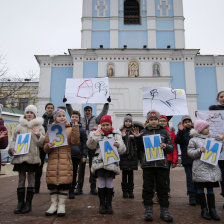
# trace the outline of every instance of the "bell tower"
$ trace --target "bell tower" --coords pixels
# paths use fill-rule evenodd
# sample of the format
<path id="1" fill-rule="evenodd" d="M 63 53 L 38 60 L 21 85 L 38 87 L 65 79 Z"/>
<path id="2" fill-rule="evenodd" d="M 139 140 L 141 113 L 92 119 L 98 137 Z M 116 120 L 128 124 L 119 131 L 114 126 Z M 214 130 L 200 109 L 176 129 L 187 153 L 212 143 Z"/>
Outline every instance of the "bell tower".
<path id="1" fill-rule="evenodd" d="M 142 48 L 144 47 L 152 49 L 164 49 L 168 48 L 175 49 L 185 49 L 185 43 L 184 26 L 183 7 L 182 0 L 83 0 L 82 27 L 82 48 L 124 48 L 125 45 L 128 48 Z"/>

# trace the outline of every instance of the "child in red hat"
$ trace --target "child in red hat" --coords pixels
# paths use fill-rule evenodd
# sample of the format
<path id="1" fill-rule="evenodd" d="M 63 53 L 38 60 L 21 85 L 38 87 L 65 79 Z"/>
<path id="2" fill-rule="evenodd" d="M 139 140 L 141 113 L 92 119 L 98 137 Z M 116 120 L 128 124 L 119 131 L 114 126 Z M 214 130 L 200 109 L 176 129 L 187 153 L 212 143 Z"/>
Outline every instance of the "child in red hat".
<path id="1" fill-rule="evenodd" d="M 90 150 L 95 150 L 96 148 L 95 156 L 92 163 L 91 171 L 98 179 L 98 194 L 100 202 L 99 213 L 102 214 L 113 214 L 112 205 L 112 198 L 114 193 L 113 190 L 113 180 L 120 172 L 119 163 L 117 162 L 105 165 L 103 161 L 103 156 L 99 144 L 100 141 L 104 141 L 109 139 L 114 138 L 115 140 L 114 146 L 117 147 L 118 153 L 121 154 L 125 153 L 126 149 L 125 145 L 122 139 L 121 132 L 119 131 L 115 131 L 112 125 L 112 120 L 110 115 L 106 115 L 101 118 L 100 122 L 101 128 L 95 131 L 90 132 L 89 137 L 88 135 L 87 145 Z"/>

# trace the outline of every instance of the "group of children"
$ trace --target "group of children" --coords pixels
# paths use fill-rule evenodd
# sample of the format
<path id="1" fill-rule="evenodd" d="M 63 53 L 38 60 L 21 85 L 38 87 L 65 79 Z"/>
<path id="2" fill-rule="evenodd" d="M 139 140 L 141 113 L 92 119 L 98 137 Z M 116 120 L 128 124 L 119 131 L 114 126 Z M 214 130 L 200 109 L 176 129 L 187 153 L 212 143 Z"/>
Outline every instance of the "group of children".
<path id="1" fill-rule="evenodd" d="M 58 216 L 65 216 L 65 203 L 69 192 L 74 193 L 77 171 L 80 161 L 85 162 L 88 150 L 95 150 L 91 168 L 91 172 L 98 180 L 99 214 L 113 214 L 112 199 L 114 194 L 113 185 L 113 179 L 122 171 L 122 181 L 121 185 L 124 198 L 134 198 L 133 190 L 134 188 L 134 177 L 133 170 L 138 170 L 138 160 L 140 160 L 141 167 L 143 171 L 143 187 L 142 196 L 145 209 L 144 219 L 147 221 L 153 221 L 153 199 L 155 192 L 155 187 L 158 196 L 160 207 L 160 218 L 167 222 L 172 222 L 173 218 L 168 211 L 169 203 L 169 173 L 170 167 L 175 167 L 178 161 L 178 156 L 176 144 L 180 144 L 182 156 L 182 163 L 185 170 L 190 204 L 195 206 L 197 198 L 201 206 L 201 214 L 203 218 L 208 219 L 220 220 L 215 209 L 215 200 L 213 187 L 218 187 L 224 173 L 224 165 L 218 166 L 214 166 L 200 161 L 201 154 L 204 150 L 205 139 L 209 136 L 209 124 L 205 121 L 197 120 L 193 127 L 192 119 L 188 116 L 183 116 L 181 122 L 178 127 L 178 132 L 176 137 L 173 129 L 169 128 L 167 117 L 154 110 L 148 111 L 147 118 L 144 128 L 134 124 L 131 114 L 125 115 L 123 126 L 120 130 L 113 130 L 111 115 L 105 115 L 101 117 L 99 127 L 89 133 L 88 138 L 80 123 L 80 113 L 77 111 L 72 111 L 71 118 L 71 123 L 67 122 L 65 110 L 58 108 L 53 112 L 53 124 L 64 123 L 66 128 L 66 133 L 68 142 L 67 146 L 54 147 L 54 143 L 49 141 L 49 134 L 44 132 L 43 123 L 43 119 L 37 117 L 37 110 L 35 106 L 29 105 L 25 110 L 24 116 L 20 118 L 20 124 L 16 127 L 11 144 L 9 148 L 9 154 L 13 156 L 15 152 L 15 142 L 18 134 L 27 133 L 31 133 L 31 141 L 29 153 L 13 157 L 14 171 L 19 171 L 19 181 L 17 190 L 18 204 L 14 212 L 17 214 L 31 212 L 35 183 L 35 172 L 41 164 L 39 153 L 39 147 L 43 147 L 44 152 L 48 154 L 48 161 L 46 177 L 47 185 L 50 192 L 51 202 L 50 208 L 44 213 L 48 216 L 54 215 L 56 212 Z M 159 134 L 161 138 L 161 142 L 160 146 L 164 153 L 164 159 L 148 162 L 145 155 L 143 136 Z M 100 149 L 99 142 L 112 138 L 115 140 L 114 144 L 120 156 L 120 163 L 116 162 L 111 164 L 105 165 L 103 161 L 103 156 Z M 218 94 L 217 99 L 220 104 L 220 109 L 224 109 L 224 90 Z M 224 134 L 220 133 L 216 140 L 224 142 Z M 204 192 L 204 188 L 207 188 L 207 203 Z M 28 180 L 28 187 L 25 188 L 26 177 Z"/>

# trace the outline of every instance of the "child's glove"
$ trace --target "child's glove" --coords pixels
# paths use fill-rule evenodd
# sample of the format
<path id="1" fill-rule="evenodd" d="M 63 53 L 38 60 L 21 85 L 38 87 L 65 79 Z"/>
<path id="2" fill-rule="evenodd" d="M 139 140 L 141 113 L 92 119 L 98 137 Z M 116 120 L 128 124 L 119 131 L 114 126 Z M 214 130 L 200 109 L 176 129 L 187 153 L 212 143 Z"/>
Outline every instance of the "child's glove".
<path id="1" fill-rule="evenodd" d="M 63 103 L 65 103 L 67 100 L 68 99 L 64 97 L 63 99 Z"/>
<path id="2" fill-rule="evenodd" d="M 110 95 L 107 99 L 108 103 L 112 102 L 111 101 Z"/>

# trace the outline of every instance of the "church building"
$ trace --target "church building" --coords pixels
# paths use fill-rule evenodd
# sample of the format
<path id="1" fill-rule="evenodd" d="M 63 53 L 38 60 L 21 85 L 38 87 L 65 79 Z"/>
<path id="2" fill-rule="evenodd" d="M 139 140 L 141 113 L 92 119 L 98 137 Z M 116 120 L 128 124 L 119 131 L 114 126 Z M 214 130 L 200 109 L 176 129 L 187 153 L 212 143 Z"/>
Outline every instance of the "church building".
<path id="1" fill-rule="evenodd" d="M 142 99 L 142 87 L 167 87 L 181 89 L 186 91 L 189 113 L 193 118 L 195 110 L 207 110 L 210 104 L 216 104 L 216 96 L 219 91 L 224 90 L 224 56 L 200 55 L 200 49 L 185 49 L 185 35 L 183 9 L 183 5 L 182 0 L 83 0 L 81 49 L 68 49 L 69 55 L 37 55 L 36 58 L 40 66 L 40 78 L 38 100 L 38 112 L 40 115 L 44 113 L 44 107 L 46 103 L 51 102 L 57 107 L 63 105 L 62 99 L 65 93 L 65 84 L 67 78 L 86 78 L 109 77 L 110 94 L 112 101 L 110 105 L 109 113 L 112 117 L 116 129 L 122 125 L 124 114 L 131 113 L 135 120 L 144 122 Z M 102 109 L 103 105 L 99 104 L 98 105 L 92 104 L 93 110 L 93 114 L 99 114 Z M 77 109 L 82 112 L 85 105 L 73 105 L 73 109 Z M 175 126 L 181 118 L 177 116 L 172 119 Z"/>

